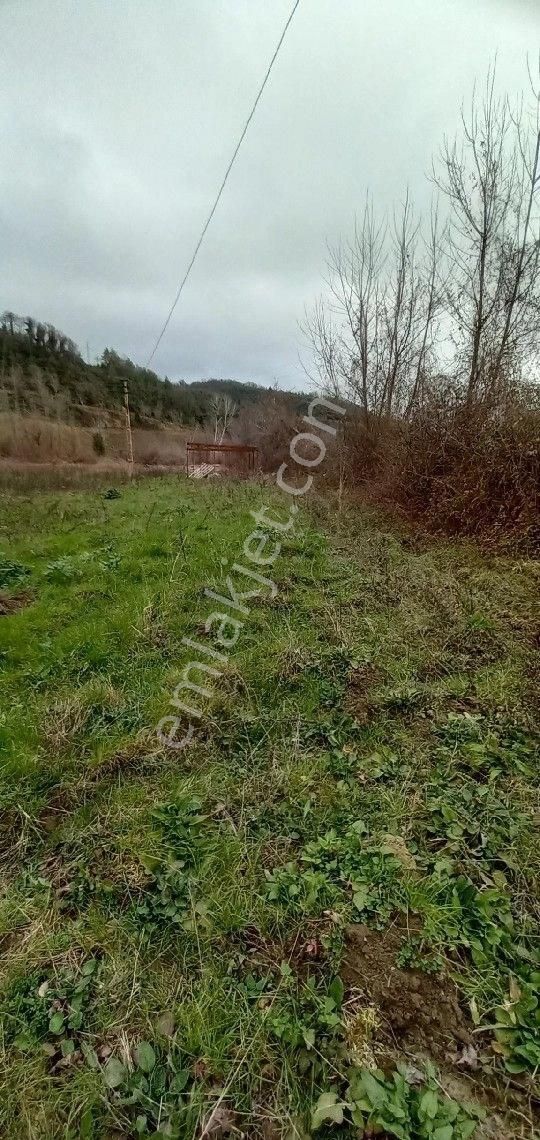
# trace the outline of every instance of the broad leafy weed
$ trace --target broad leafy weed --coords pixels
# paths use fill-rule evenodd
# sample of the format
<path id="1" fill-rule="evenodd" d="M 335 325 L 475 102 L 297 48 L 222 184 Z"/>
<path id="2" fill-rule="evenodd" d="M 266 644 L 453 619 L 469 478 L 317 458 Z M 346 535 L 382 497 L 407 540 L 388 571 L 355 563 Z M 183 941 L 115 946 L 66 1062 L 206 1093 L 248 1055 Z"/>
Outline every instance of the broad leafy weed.
<path id="1" fill-rule="evenodd" d="M 9 588 L 17 585 L 27 577 L 31 572 L 30 568 L 23 564 L 10 559 L 0 552 L 0 589 Z"/>
<path id="2" fill-rule="evenodd" d="M 168 927 L 179 927 L 190 932 L 197 922 L 204 924 L 207 920 L 207 908 L 203 901 L 196 898 L 197 888 L 197 871 L 204 861 L 209 849 L 209 828 L 207 819 L 200 813 L 201 803 L 196 797 L 185 797 L 176 802 L 163 804 L 152 812 L 152 819 L 160 834 L 164 849 L 164 856 L 143 856 L 143 864 L 152 877 L 152 883 L 136 906 L 135 913 L 137 920 L 149 934 L 158 929 L 166 931 Z"/>
<path id="3" fill-rule="evenodd" d="M 164 1050 L 161 1046 L 145 1041 L 139 1041 L 127 1063 L 114 1054 L 109 1058 L 103 1069 L 103 1077 L 112 1109 L 127 1114 L 136 1136 L 168 1137 L 173 1139 L 189 1135 L 189 1129 L 194 1129 L 200 1108 L 193 1087 L 193 1077 L 188 1064 L 177 1049 Z M 82 1137 L 93 1138 L 94 1132 L 91 1110 L 83 1120 Z M 90 1060 L 93 1068 L 99 1069 L 99 1060 L 95 1057 Z"/>
<path id="4" fill-rule="evenodd" d="M 85 1018 L 99 974 L 99 961 L 93 957 L 85 961 L 79 969 L 67 968 L 52 976 L 36 972 L 14 982 L 1 1001 L 0 1010 L 7 1039 L 13 1042 L 16 1049 L 26 1052 L 38 1043 L 42 1043 L 47 1056 L 54 1057 L 60 1049 L 62 1057 L 67 1057 L 81 1047 L 80 1034 L 85 1030 Z"/>
<path id="5" fill-rule="evenodd" d="M 365 833 L 366 828 L 362 821 L 358 821 L 341 836 L 333 829 L 303 847 L 298 862 L 292 862 L 267 873 L 269 899 L 281 903 L 302 914 L 316 914 L 331 906 L 346 907 L 350 917 L 354 914 L 374 917 L 384 922 L 403 898 L 397 874 L 401 867 L 397 860 L 366 840 Z"/>
<path id="6" fill-rule="evenodd" d="M 484 1115 L 481 1109 L 461 1105 L 451 1098 L 441 1094 L 432 1069 L 426 1083 L 416 1084 L 407 1080 L 407 1067 L 402 1066 L 387 1080 L 383 1073 L 376 1070 L 372 1072 L 365 1069 L 354 1075 L 348 1089 L 348 1097 L 352 1106 L 352 1121 L 362 1129 L 367 1126 L 375 1125 L 401 1140 L 465 1140 L 474 1134 L 478 1120 Z"/>
<path id="7" fill-rule="evenodd" d="M 526 981 L 520 979 L 519 983 L 511 977 L 508 995 L 500 1006 L 495 1007 L 494 1014 L 497 1020 L 495 1026 L 496 1048 L 503 1056 L 507 1070 L 512 1073 L 521 1073 L 528 1069 L 537 1070 L 540 1066 L 540 971 L 531 971 Z"/>

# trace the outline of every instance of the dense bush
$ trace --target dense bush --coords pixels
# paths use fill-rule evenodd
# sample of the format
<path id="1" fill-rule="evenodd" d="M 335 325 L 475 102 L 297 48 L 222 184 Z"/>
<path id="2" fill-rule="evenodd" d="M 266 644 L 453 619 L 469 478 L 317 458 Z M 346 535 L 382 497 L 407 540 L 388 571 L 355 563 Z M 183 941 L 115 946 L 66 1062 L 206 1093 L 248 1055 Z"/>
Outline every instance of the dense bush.
<path id="1" fill-rule="evenodd" d="M 433 406 L 414 418 L 404 433 L 396 490 L 400 499 L 415 512 L 425 516 L 446 532 L 499 537 L 514 535 L 522 547 L 531 551 L 540 550 L 540 411 L 531 408 L 515 406 L 493 412 L 483 406 L 466 410 L 459 405 L 453 406 Z"/>

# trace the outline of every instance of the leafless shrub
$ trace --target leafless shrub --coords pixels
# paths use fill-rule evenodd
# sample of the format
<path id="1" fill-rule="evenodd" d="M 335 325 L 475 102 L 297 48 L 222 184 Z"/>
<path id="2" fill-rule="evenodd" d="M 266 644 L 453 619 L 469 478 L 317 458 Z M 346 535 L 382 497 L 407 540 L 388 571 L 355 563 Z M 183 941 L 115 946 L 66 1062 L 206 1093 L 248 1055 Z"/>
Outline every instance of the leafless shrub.
<path id="1" fill-rule="evenodd" d="M 273 471 L 288 459 L 291 440 L 298 431 L 304 430 L 300 416 L 295 414 L 288 398 L 277 390 L 269 392 L 267 396 L 253 405 L 242 408 L 234 423 L 234 437 L 237 442 L 253 444 L 258 448 L 258 457 L 260 466 L 263 471 Z"/>
<path id="2" fill-rule="evenodd" d="M 515 394 L 513 403 L 506 405 L 503 417 L 495 407 L 490 414 L 484 405 L 466 409 L 452 390 L 445 393 L 438 390 L 422 413 L 416 416 L 404 435 L 392 486 L 394 496 L 414 514 L 420 516 L 432 526 L 449 533 L 464 534 L 501 539 L 512 536 L 515 544 L 530 553 L 540 551 L 540 408 L 531 406 L 529 393 Z"/>

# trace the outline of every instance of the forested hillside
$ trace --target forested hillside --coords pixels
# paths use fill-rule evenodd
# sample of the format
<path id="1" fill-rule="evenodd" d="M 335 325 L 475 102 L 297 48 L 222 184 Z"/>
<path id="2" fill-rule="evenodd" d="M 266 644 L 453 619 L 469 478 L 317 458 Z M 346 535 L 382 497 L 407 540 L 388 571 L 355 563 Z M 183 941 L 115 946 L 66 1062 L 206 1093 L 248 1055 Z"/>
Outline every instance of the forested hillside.
<path id="1" fill-rule="evenodd" d="M 201 427 L 210 414 L 212 397 L 217 393 L 228 396 L 238 409 L 257 402 L 267 395 L 268 389 L 253 383 L 244 384 L 234 380 L 208 380 L 191 383 L 160 378 L 154 371 L 140 366 L 107 347 L 96 364 L 85 361 L 74 341 L 52 325 L 7 311 L 0 317 L 0 397 L 2 410 L 43 415 L 75 422 L 86 422 L 91 409 L 121 410 L 123 400 L 123 381 L 128 380 L 131 411 L 134 423 L 142 425 L 163 421 Z M 295 412 L 300 405 L 302 396 L 290 393 L 285 395 Z"/>

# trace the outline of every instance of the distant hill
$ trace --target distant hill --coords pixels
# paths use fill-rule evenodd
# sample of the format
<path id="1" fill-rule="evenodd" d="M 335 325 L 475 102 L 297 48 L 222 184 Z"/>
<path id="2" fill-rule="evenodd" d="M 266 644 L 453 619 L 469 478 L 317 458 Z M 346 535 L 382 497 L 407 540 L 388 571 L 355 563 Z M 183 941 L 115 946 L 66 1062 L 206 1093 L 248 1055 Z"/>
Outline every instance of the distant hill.
<path id="1" fill-rule="evenodd" d="M 238 406 L 239 410 L 250 405 L 259 403 L 263 398 L 267 398 L 270 393 L 274 393 L 276 389 L 262 386 L 252 382 L 242 382 L 237 380 L 212 378 L 212 379 L 191 382 L 188 387 L 191 392 L 198 393 L 206 400 L 210 399 L 212 395 L 217 394 L 227 396 Z M 279 395 L 289 404 L 291 412 L 298 413 L 305 411 L 305 404 L 307 397 L 306 393 L 286 391 L 279 389 Z"/>
<path id="2" fill-rule="evenodd" d="M 213 379 L 188 383 L 184 381 L 173 382 L 107 348 L 97 363 L 91 364 L 84 360 L 76 344 L 57 328 L 31 317 L 21 317 L 8 310 L 0 317 L 0 409 L 25 414 L 32 413 L 76 423 L 85 423 L 99 415 L 100 410 L 114 417 L 123 407 L 123 382 L 127 379 L 133 423 L 140 426 L 154 426 L 161 421 L 196 427 L 204 424 L 210 414 L 212 398 L 216 393 L 229 396 L 241 410 L 266 398 L 272 390 L 256 384 L 227 379 Z M 299 411 L 306 397 L 293 392 L 281 394 L 293 413 Z"/>

